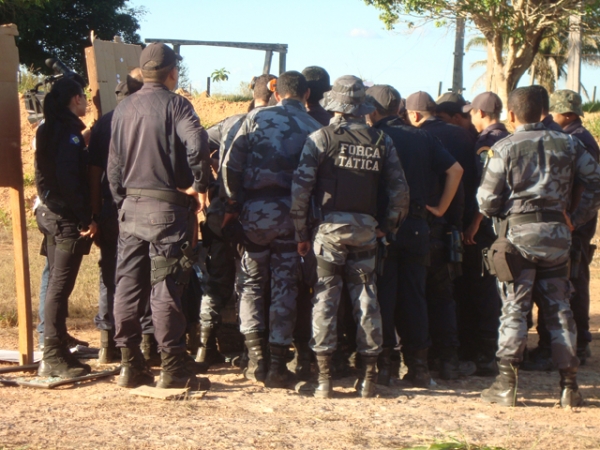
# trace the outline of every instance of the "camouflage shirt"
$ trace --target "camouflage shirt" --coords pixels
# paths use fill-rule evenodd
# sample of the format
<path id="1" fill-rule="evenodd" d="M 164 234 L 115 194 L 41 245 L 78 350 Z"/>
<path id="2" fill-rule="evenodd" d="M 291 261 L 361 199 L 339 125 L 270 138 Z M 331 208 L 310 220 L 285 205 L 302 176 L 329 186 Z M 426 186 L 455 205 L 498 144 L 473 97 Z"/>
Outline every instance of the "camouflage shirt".
<path id="1" fill-rule="evenodd" d="M 301 150 L 308 134 L 322 127 L 320 123 L 308 115 L 304 106 L 301 102 L 291 99 L 285 99 L 276 106 L 264 108 L 250 112 L 233 140 L 230 150 L 222 162 L 221 173 L 226 196 L 237 202 L 244 202 L 244 191 L 259 190 L 276 187 L 287 189 L 291 189 L 292 175 L 297 166 Z"/>
<path id="2" fill-rule="evenodd" d="M 318 170 L 325 158 L 328 142 L 324 132 L 317 131 L 308 137 L 304 146 L 298 167 L 294 173 L 292 188 L 292 205 L 290 213 L 296 232 L 296 241 L 301 242 L 311 239 L 307 224 L 308 208 L 311 194 L 317 182 Z M 383 183 L 389 199 L 386 215 L 386 222 L 378 225 L 385 232 L 395 232 L 408 213 L 409 205 L 409 190 L 398 154 L 390 137 L 385 134 L 385 146 L 388 151 L 384 164 L 382 173 Z M 325 215 L 324 222 L 350 224 L 358 226 L 367 225 L 377 225 L 375 218 L 365 214 L 346 212 L 332 212 Z M 332 119 L 331 125 L 356 129 L 369 127 L 365 123 L 357 119 L 347 119 L 342 116 L 337 116 Z"/>
<path id="3" fill-rule="evenodd" d="M 585 188 L 580 204 L 571 217 L 574 226 L 585 223 L 593 216 L 600 206 L 600 168 L 578 140 L 559 132 L 548 130 L 540 123 L 519 126 L 514 134 L 499 141 L 492 148 L 492 156 L 488 160 L 477 195 L 481 212 L 486 216 L 503 218 L 513 214 L 541 211 L 553 211 L 562 212 L 568 210 L 574 181 L 580 182 Z M 540 222 L 513 226 L 508 231 L 507 237 L 521 252 L 525 257 L 536 262 L 560 263 L 566 260 L 571 239 L 568 227 L 560 222 Z"/>

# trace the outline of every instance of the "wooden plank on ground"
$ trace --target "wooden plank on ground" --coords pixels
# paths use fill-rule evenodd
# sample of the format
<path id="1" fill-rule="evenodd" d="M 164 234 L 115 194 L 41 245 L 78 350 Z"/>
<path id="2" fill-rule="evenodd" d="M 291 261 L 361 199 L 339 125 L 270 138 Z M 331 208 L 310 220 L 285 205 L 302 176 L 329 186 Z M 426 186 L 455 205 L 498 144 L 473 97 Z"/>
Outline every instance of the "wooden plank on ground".
<path id="1" fill-rule="evenodd" d="M 184 397 L 188 392 L 190 388 L 172 389 L 164 389 L 148 386 L 141 386 L 130 391 L 132 395 L 147 397 L 164 400 L 179 399 Z"/>

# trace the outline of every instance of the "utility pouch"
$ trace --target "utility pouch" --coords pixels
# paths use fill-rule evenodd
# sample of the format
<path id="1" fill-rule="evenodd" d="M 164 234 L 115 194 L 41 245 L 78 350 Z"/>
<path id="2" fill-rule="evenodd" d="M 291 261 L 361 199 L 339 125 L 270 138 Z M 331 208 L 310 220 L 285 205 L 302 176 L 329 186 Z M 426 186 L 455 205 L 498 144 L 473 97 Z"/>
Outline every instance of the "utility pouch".
<path id="1" fill-rule="evenodd" d="M 452 226 L 449 231 L 446 232 L 446 243 L 448 250 L 448 261 L 451 263 L 462 263 L 464 250 L 460 234 L 456 227 Z"/>
<path id="2" fill-rule="evenodd" d="M 310 222 L 313 226 L 323 221 L 324 219 L 322 210 L 321 205 L 314 194 L 310 197 L 309 218 Z"/>
<path id="3" fill-rule="evenodd" d="M 86 236 L 81 236 L 76 239 L 70 239 L 64 240 L 56 244 L 57 250 L 65 251 L 65 252 L 78 255 L 89 255 L 94 240 Z"/>
<path id="4" fill-rule="evenodd" d="M 520 255 L 519 251 L 505 238 L 498 238 L 489 249 L 484 249 L 482 253 L 485 265 L 488 269 L 489 273 L 496 276 L 500 282 L 512 282 L 528 264 L 528 261 Z M 530 264 L 534 267 L 536 265 Z"/>

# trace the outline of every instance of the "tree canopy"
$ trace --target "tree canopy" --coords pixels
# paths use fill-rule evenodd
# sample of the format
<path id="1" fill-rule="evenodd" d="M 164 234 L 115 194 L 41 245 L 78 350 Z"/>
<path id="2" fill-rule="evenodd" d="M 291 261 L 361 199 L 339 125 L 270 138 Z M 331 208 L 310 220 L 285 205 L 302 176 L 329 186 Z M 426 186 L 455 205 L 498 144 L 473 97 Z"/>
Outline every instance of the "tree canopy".
<path id="1" fill-rule="evenodd" d="M 52 72 L 44 64 L 45 59 L 52 57 L 58 58 L 78 73 L 87 78 L 84 49 L 91 45 L 90 36 L 93 30 L 99 39 L 112 40 L 115 35 L 121 35 L 125 43 L 140 43 L 140 37 L 137 33 L 139 26 L 138 20 L 143 14 L 143 9 L 129 7 L 126 0 L 0 0 L 0 24 L 13 23 L 17 25 L 19 33 L 17 40 L 21 63 L 38 71 L 46 73 Z"/>
<path id="2" fill-rule="evenodd" d="M 458 17 L 463 18 L 476 27 L 486 39 L 488 51 L 488 89 L 496 91 L 505 101 L 509 92 L 515 88 L 522 75 L 529 69 L 539 49 L 542 39 L 549 37 L 558 30 L 569 30 L 569 16 L 576 15 L 583 17 L 582 27 L 584 31 L 598 30 L 600 22 L 600 0 L 424 0 L 364 0 L 367 4 L 372 5 L 381 10 L 380 18 L 389 29 L 402 21 L 413 27 L 430 20 L 441 26 L 451 23 Z"/>

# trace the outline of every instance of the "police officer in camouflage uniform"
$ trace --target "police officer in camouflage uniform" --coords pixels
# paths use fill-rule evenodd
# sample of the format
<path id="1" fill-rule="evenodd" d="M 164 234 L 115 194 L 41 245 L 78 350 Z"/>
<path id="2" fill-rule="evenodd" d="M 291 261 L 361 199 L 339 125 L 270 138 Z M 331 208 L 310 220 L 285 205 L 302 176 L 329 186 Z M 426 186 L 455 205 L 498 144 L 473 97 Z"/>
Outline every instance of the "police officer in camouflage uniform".
<path id="1" fill-rule="evenodd" d="M 497 228 L 498 239 L 487 252 L 487 265 L 498 278 L 503 303 L 497 354 L 500 373 L 491 387 L 482 392 L 482 400 L 515 407 L 518 367 L 522 359 L 527 337 L 526 317 L 532 306 L 532 294 L 538 294 L 551 338 L 553 359 L 560 371 L 562 392 L 560 402 L 563 407 L 578 406 L 584 403 L 575 379 L 579 362 L 576 356 L 576 329 L 569 303 L 572 287 L 568 279 L 568 262 L 572 228 L 587 223 L 600 206 L 600 167 L 579 141 L 565 134 L 547 130 L 540 122 L 541 106 L 538 95 L 530 89 L 520 87 L 510 94 L 508 102 L 508 119 L 515 127 L 515 134 L 500 141 L 493 146 L 477 196 L 481 212 L 488 217 L 500 219 Z M 583 185 L 580 203 L 572 214 L 568 215 L 574 182 Z"/>
<path id="2" fill-rule="evenodd" d="M 310 135 L 304 147 L 298 168 L 294 174 L 291 215 L 295 224 L 299 255 L 307 254 L 312 244 L 307 219 L 312 193 L 313 215 L 318 219 L 313 241 L 317 262 L 318 281 L 315 287 L 311 348 L 316 352 L 319 369 L 319 383 L 314 393 L 318 396 L 328 398 L 333 393 L 330 378 L 331 358 L 337 343 L 337 315 L 343 283 L 347 285 L 353 305 L 353 312 L 357 325 L 357 349 L 362 362 L 362 372 L 355 386 L 363 397 L 374 396 L 377 358 L 382 346 L 382 324 L 374 276 L 377 238 L 396 231 L 408 212 L 408 188 L 400 162 L 392 141 L 385 133 L 367 126 L 361 117 L 373 111 L 374 107 L 366 102 L 365 88 L 361 80 L 353 76 L 343 76 L 336 80 L 332 89 L 325 95 L 324 108 L 336 114 L 330 125 Z M 389 198 L 386 207 L 378 214 L 377 201 L 384 193 Z"/>
<path id="3" fill-rule="evenodd" d="M 203 244 L 207 249 L 208 257 L 206 262 L 207 276 L 203 284 L 203 292 L 200 313 L 200 343 L 195 361 L 211 363 L 221 362 L 222 358 L 217 350 L 215 336 L 221 321 L 221 312 L 224 306 L 232 298 L 236 272 L 233 248 L 231 242 L 224 238 L 221 228 L 224 219 L 226 199 L 219 196 L 222 187 L 221 172 L 222 164 L 237 133 L 242 125 L 246 114 L 236 114 L 225 119 L 208 130 L 209 140 L 209 145 L 216 147 L 217 152 L 218 167 L 217 171 L 218 177 L 213 188 L 215 193 L 207 210 L 205 222 L 201 225 Z M 262 108 L 267 105 L 272 93 L 267 86 L 269 81 L 276 78 L 272 75 L 264 74 L 254 79 L 253 100 L 254 109 Z"/>
<path id="4" fill-rule="evenodd" d="M 306 80 L 300 72 L 290 71 L 282 74 L 278 80 L 275 95 L 279 102 L 276 106 L 249 113 L 235 137 L 222 166 L 223 184 L 228 200 L 224 222 L 225 227 L 240 213 L 240 221 L 243 228 L 243 252 L 237 281 L 240 298 L 240 328 L 245 337 L 250 359 L 244 374 L 247 379 L 265 382 L 266 387 L 285 387 L 292 375 L 286 368 L 288 349 L 292 341 L 296 315 L 296 300 L 298 292 L 298 269 L 299 259 L 294 238 L 294 227 L 290 216 L 292 175 L 297 166 L 306 137 L 322 126 L 307 113 L 304 105 L 310 93 Z M 268 374 L 264 356 L 265 332 L 268 326 L 271 362 Z M 271 305 L 267 324 L 264 308 L 269 279 L 271 286 Z"/>
<path id="5" fill-rule="evenodd" d="M 582 366 L 589 355 L 589 344 L 592 338 L 589 328 L 589 316 L 590 294 L 589 289 L 590 277 L 589 268 L 595 248 L 591 243 L 596 230 L 597 220 L 596 214 L 588 222 L 576 228 L 572 233 L 571 266 L 570 280 L 574 288 L 574 293 L 570 301 L 570 305 L 577 328 L 577 355 Z M 550 110 L 556 126 L 562 127 L 562 131 L 579 139 L 586 149 L 597 162 L 599 157 L 599 148 L 597 142 L 591 134 L 583 125 L 581 119 L 583 115 L 581 96 L 572 90 L 558 90 L 553 93 L 550 99 Z M 552 368 L 551 360 L 550 337 L 543 316 L 538 314 L 538 324 L 537 329 L 539 336 L 538 347 L 530 352 L 530 359 L 524 367 L 530 370 L 547 370 Z M 579 188 L 577 189 L 572 203 L 576 205 Z"/>

